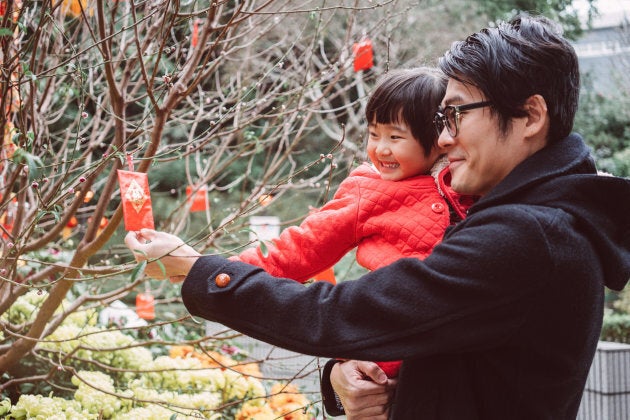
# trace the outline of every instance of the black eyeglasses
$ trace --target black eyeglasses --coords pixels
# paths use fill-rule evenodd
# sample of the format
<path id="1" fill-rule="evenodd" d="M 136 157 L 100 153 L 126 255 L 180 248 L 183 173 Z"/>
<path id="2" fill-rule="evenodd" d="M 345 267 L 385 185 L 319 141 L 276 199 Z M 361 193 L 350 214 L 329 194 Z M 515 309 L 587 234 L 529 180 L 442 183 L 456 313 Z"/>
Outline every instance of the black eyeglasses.
<path id="1" fill-rule="evenodd" d="M 484 101 L 461 105 L 450 105 L 443 108 L 439 108 L 435 114 L 433 122 L 439 137 L 446 126 L 448 132 L 451 137 L 455 137 L 459 134 L 460 117 L 463 112 L 474 109 L 490 106 L 492 105 L 492 101 Z"/>

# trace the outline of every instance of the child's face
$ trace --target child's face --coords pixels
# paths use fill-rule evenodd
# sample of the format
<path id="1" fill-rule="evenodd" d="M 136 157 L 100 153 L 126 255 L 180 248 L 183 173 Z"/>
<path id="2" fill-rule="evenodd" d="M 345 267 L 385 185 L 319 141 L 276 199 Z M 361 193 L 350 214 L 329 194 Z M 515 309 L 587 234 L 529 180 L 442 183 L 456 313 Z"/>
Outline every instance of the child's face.
<path id="1" fill-rule="evenodd" d="M 426 157 L 420 143 L 414 138 L 409 129 L 404 123 L 385 124 L 372 123 L 368 127 L 369 133 L 367 145 L 367 153 L 370 160 L 380 173 L 383 180 L 397 181 L 423 174 L 428 174 L 434 163 L 441 153 L 439 147 L 434 147 L 430 155 Z"/>

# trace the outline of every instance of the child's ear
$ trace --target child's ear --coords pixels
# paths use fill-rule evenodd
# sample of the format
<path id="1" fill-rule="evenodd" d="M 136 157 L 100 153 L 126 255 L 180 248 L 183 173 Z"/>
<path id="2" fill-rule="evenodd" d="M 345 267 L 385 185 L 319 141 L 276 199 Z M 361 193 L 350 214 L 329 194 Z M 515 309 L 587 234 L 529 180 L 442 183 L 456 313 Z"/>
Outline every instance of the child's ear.
<path id="1" fill-rule="evenodd" d="M 531 96 L 525 101 L 524 108 L 527 113 L 525 128 L 525 135 L 528 137 L 539 135 L 542 131 L 547 129 L 549 121 L 548 111 L 545 99 L 541 95 L 537 94 Z"/>

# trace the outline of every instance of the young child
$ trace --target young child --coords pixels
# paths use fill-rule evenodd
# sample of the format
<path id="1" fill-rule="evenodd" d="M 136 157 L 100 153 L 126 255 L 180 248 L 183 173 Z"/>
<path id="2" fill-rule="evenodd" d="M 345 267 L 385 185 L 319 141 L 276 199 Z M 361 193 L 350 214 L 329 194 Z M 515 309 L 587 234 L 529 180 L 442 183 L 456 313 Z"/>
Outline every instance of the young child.
<path id="1" fill-rule="evenodd" d="M 269 246 L 264 256 L 260 247 L 248 249 L 232 259 L 259 266 L 274 276 L 289 278 L 304 283 L 318 273 L 332 266 L 351 250 L 357 247 L 356 258 L 358 263 L 369 270 L 375 270 L 403 257 L 426 258 L 441 239 L 447 227 L 465 216 L 465 211 L 472 203 L 471 197 L 461 196 L 448 188 L 449 174 L 447 170 L 440 171 L 436 164 L 441 153 L 436 144 L 437 136 L 432 120 L 446 89 L 446 80 L 439 70 L 422 67 L 392 71 L 383 77 L 369 99 L 366 110 L 369 132 L 366 151 L 372 165 L 365 163 L 355 169 L 340 185 L 333 198 L 320 209 L 308 215 L 300 225 L 287 228 Z M 377 362 L 389 377 L 397 376 L 401 362 Z"/>

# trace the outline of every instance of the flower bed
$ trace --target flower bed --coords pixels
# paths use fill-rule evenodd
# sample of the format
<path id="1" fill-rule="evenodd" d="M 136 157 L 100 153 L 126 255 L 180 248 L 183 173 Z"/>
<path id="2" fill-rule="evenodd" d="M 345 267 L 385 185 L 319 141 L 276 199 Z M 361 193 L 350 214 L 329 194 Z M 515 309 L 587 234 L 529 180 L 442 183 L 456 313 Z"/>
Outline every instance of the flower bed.
<path id="1" fill-rule="evenodd" d="M 264 381 L 257 363 L 237 360 L 217 349 L 188 345 L 169 346 L 169 354 L 155 357 L 145 344 L 117 329 L 107 329 L 96 325 L 96 312 L 92 310 L 74 314 L 37 346 L 38 355 L 46 355 L 58 371 L 72 373 L 73 398 L 64 398 L 54 395 L 21 395 L 14 405 L 7 398 L 0 403 L 0 417 L 10 419 L 82 420 L 101 419 L 121 420 L 164 419 L 272 419 L 305 420 L 315 417 L 313 404 L 291 384 Z M 14 313 L 15 317 L 30 318 L 37 307 L 37 303 L 43 296 L 30 293 L 21 298 L 26 312 Z"/>

